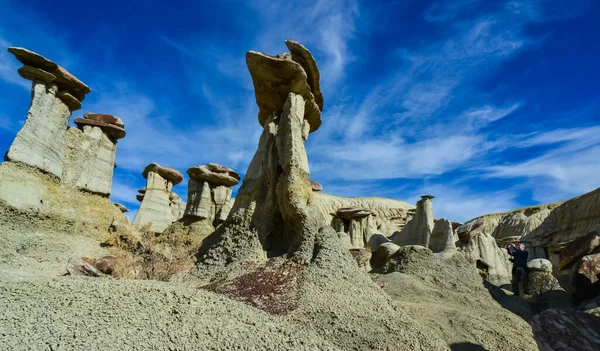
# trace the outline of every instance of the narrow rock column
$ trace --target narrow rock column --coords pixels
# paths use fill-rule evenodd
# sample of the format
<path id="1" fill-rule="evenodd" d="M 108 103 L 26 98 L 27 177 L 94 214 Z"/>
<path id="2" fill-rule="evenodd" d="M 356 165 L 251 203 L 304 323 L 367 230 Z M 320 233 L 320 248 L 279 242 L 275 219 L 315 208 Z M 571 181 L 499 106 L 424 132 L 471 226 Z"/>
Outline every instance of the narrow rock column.
<path id="1" fill-rule="evenodd" d="M 418 245 L 428 247 L 432 231 L 433 231 L 434 225 L 433 209 L 431 201 L 434 197 L 431 195 L 423 195 L 417 204 L 414 216 L 405 226 L 402 231 L 392 236 L 392 241 L 399 245 Z"/>
<path id="2" fill-rule="evenodd" d="M 210 183 L 190 178 L 188 185 L 188 199 L 186 209 L 184 213 L 184 217 L 196 217 L 199 219 L 207 219 L 211 217 L 212 207 L 213 206 L 211 196 Z"/>
<path id="3" fill-rule="evenodd" d="M 147 166 L 142 174 L 147 180 L 147 184 L 142 199 L 142 203 L 132 223 L 135 225 L 144 225 L 148 223 L 152 223 L 151 230 L 155 232 L 161 232 L 169 226 L 173 221 L 173 213 L 171 207 L 171 201 L 170 197 L 172 186 L 180 183 L 183 179 L 183 175 L 177 170 L 161 166 L 154 162 Z"/>
<path id="4" fill-rule="evenodd" d="M 65 163 L 62 176 L 62 183 L 68 186 L 73 186 L 79 189 L 107 196 L 110 195 L 112 183 L 117 144 L 117 140 L 125 136 L 124 125 L 120 118 L 111 115 L 103 114 L 86 113 L 83 118 L 76 118 L 75 123 L 79 129 L 69 128 L 67 132 L 66 151 Z"/>
<path id="5" fill-rule="evenodd" d="M 91 91 L 89 87 L 57 64 L 34 52 L 21 48 L 12 47 L 7 50 L 26 66 L 19 69 L 19 74 L 24 78 L 32 81 L 32 97 L 30 106 L 24 126 L 18 133 L 11 146 L 6 156 L 8 160 L 23 163 L 37 168 L 60 178 L 63 171 L 65 137 L 68 121 L 72 112 L 80 108 L 85 95 Z"/>
<path id="6" fill-rule="evenodd" d="M 249 166 L 237 195 L 235 203 L 226 222 L 205 240 L 199 254 L 199 261 L 206 265 L 247 262 L 262 262 L 272 257 L 285 255 L 297 263 L 310 263 L 328 231 L 333 231 L 324 215 L 320 213 L 314 199 L 313 189 L 309 181 L 309 168 L 304 143 L 310 132 L 316 131 L 321 123 L 322 96 L 320 92 L 316 63 L 306 48 L 293 40 L 285 41 L 292 53 L 273 56 L 251 51 L 246 54 L 246 61 L 254 84 L 256 100 L 259 107 L 258 121 L 264 127 L 257 150 Z"/>
<path id="7" fill-rule="evenodd" d="M 216 227 L 226 219 L 232 205 L 231 201 L 232 187 L 239 183 L 240 177 L 238 173 L 231 169 L 221 165 L 211 163 L 204 165 L 200 165 L 190 168 L 187 172 L 190 177 L 188 185 L 188 199 L 186 208 L 184 214 L 184 221 L 209 220 L 211 225 Z"/>

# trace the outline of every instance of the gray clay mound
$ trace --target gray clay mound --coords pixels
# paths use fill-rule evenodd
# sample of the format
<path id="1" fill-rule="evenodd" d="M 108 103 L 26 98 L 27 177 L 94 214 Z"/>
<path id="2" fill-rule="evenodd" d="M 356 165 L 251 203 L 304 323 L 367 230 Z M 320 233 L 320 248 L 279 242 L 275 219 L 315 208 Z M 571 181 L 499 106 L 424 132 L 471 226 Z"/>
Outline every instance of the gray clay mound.
<path id="1" fill-rule="evenodd" d="M 501 300 L 498 295 L 504 294 L 490 286 L 488 291 L 476 270 L 460 253 L 448 259 L 437 258 L 431 251 L 423 247 L 402 247 L 384 267 L 385 274 L 372 275 L 394 301 L 396 305 L 400 306 L 411 316 L 416 319 L 430 331 L 440 335 L 452 347 L 467 345 L 482 347 L 486 350 L 538 350 L 528 322 L 520 316 L 529 317 L 531 313 L 528 303 L 518 298 L 505 295 Z M 493 299 L 492 294 L 500 301 Z"/>
<path id="2" fill-rule="evenodd" d="M 293 323 L 284 318 L 270 315 L 262 311 L 224 297 L 188 286 L 150 281 L 61 277 L 19 280 L 14 278 L 0 277 L 0 350 L 293 350 L 340 350 L 309 327 Z"/>
<path id="3" fill-rule="evenodd" d="M 108 251 L 101 247 L 99 240 L 80 235 L 70 235 L 61 230 L 34 228 L 23 228 L 24 226 L 16 226 L 3 225 L 0 219 L 0 275 L 22 275 L 29 274 L 38 275 L 57 276 L 66 273 L 66 263 L 69 257 L 77 256 L 100 257 Z"/>
<path id="4" fill-rule="evenodd" d="M 427 329 L 410 317 L 398 306 L 394 305 L 386 294 L 370 279 L 368 275 L 360 270 L 348 251 L 344 249 L 335 232 L 331 230 L 327 235 L 320 235 L 317 239 L 315 256 L 309 265 L 300 265 L 282 258 L 272 259 L 266 263 L 248 268 L 235 277 L 229 277 L 203 286 L 202 288 L 245 303 L 271 314 L 284 316 L 292 323 L 306 327 L 341 349 L 376 350 L 448 350 L 447 346 L 441 337 Z"/>

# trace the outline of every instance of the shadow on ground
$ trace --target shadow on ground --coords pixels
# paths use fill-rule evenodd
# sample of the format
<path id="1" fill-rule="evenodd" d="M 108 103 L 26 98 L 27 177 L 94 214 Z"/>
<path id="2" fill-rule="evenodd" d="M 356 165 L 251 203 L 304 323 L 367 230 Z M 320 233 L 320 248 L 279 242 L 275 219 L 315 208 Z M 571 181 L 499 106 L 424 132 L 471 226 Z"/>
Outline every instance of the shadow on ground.
<path id="1" fill-rule="evenodd" d="M 499 303 L 502 307 L 508 310 L 524 319 L 525 321 L 529 322 L 534 313 L 531 304 L 526 300 L 516 296 L 507 294 L 503 289 L 487 281 L 484 281 L 484 286 L 489 292 L 493 299 Z"/>
<path id="2" fill-rule="evenodd" d="M 452 351 L 489 351 L 489 350 L 478 344 L 476 344 L 468 342 L 463 342 L 465 343 L 455 343 L 449 346 Z"/>

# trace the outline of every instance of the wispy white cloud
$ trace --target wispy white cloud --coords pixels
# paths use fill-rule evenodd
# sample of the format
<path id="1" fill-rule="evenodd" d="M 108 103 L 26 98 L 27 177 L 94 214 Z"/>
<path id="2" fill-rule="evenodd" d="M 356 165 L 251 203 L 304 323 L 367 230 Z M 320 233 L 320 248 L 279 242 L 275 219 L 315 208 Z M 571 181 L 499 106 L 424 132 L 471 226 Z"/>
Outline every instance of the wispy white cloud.
<path id="1" fill-rule="evenodd" d="M 451 135 L 447 137 L 427 138 L 414 143 L 407 143 L 400 139 L 379 140 L 365 141 L 353 144 L 346 143 L 338 144 L 320 145 L 326 150 L 326 157 L 317 155 L 311 169 L 316 176 L 324 179 L 361 180 L 399 178 L 416 178 L 431 175 L 438 175 L 458 167 L 475 156 L 485 151 L 487 147 L 482 138 L 475 135 L 469 136 Z"/>
<path id="2" fill-rule="evenodd" d="M 513 145 L 518 148 L 524 148 L 543 145 L 552 147 L 540 156 L 518 162 L 488 167 L 485 169 L 487 177 L 517 179 L 526 179 L 529 184 L 534 191 L 534 198 L 541 202 L 551 202 L 566 199 L 592 190 L 600 186 L 597 175 L 600 174 L 600 165 L 598 161 L 600 154 L 600 127 L 594 126 L 587 128 L 563 129 L 537 133 Z"/>
<path id="3" fill-rule="evenodd" d="M 329 167 L 322 176 L 352 179 L 409 178 L 440 174 L 463 167 L 498 146 L 493 139 L 481 130 L 489 124 L 509 115 L 522 106 L 523 102 L 517 101 L 494 104 L 481 94 L 481 99 L 476 98 L 478 93 L 468 84 L 484 77 L 488 72 L 520 50 L 528 43 L 528 38 L 523 32 L 528 20 L 506 8 L 474 18 L 470 17 L 456 20 L 454 13 L 476 5 L 478 1 L 461 1 L 442 11 L 443 4 L 437 3 L 436 16 L 429 15 L 428 19 L 439 21 L 452 19 L 453 35 L 411 51 L 400 48 L 396 50 L 398 69 L 371 91 L 357 106 L 332 107 L 333 113 L 324 112 L 325 139 L 317 136 L 309 143 L 311 154 L 317 159 L 313 168 L 317 173 Z M 356 172 L 357 169 L 368 169 L 368 172 Z M 343 122 L 343 129 L 338 122 Z"/>
<path id="4" fill-rule="evenodd" d="M 13 45 L 6 39 L 2 37 L 0 32 L 0 48 L 2 48 L 0 51 L 0 79 L 8 83 L 14 84 L 22 87 L 22 88 L 30 90 L 31 88 L 31 83 L 23 79 L 16 73 L 18 69 L 21 65 L 19 63 L 12 54 L 8 53 L 5 49 Z"/>
<path id="5" fill-rule="evenodd" d="M 157 106 L 151 98 L 135 91 L 135 89 L 121 83 L 114 91 L 102 93 L 96 103 L 88 106 L 91 111 L 110 113 L 122 117 L 128 135 L 118 143 L 117 161 L 120 167 L 134 171 L 140 171 L 151 162 L 157 162 L 166 166 L 176 168 L 183 172 L 194 165 L 210 162 L 222 163 L 236 169 L 243 171 L 249 162 L 252 150 L 256 147 L 259 135 L 258 123 L 254 117 L 244 115 L 244 109 L 236 112 L 230 108 L 220 109 L 222 102 L 211 96 L 209 90 L 205 91 L 214 109 L 211 113 L 220 118 L 217 123 L 208 123 L 200 126 L 192 120 L 183 127 L 179 126 L 182 121 L 164 106 Z M 248 128 L 251 124 L 255 128 Z"/>
<path id="6" fill-rule="evenodd" d="M 564 148 L 568 149 L 569 152 L 578 151 L 584 148 L 600 143 L 600 126 L 594 126 L 586 128 L 573 128 L 559 129 L 534 133 L 522 136 L 523 140 L 513 146 L 519 148 L 541 145 L 550 145 L 569 142 Z"/>

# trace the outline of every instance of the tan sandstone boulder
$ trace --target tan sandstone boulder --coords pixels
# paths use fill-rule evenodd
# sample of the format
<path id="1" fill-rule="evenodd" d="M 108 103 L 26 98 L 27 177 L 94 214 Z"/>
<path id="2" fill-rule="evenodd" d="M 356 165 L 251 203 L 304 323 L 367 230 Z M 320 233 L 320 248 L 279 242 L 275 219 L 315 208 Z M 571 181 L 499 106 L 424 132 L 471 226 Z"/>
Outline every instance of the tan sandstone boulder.
<path id="1" fill-rule="evenodd" d="M 148 178 L 149 173 L 153 172 L 158 174 L 163 178 L 171 183 L 171 185 L 176 185 L 180 183 L 183 179 L 183 175 L 179 171 L 175 169 L 161 166 L 156 163 L 150 163 L 144 170 L 142 174 L 143 178 Z"/>
<path id="2" fill-rule="evenodd" d="M 371 265 L 374 270 L 379 269 L 384 266 L 393 255 L 401 249 L 401 246 L 395 244 L 391 242 L 386 242 L 379 245 L 378 250 L 373 253 L 371 260 Z"/>
<path id="3" fill-rule="evenodd" d="M 595 249 L 600 245 L 600 232 L 595 230 L 583 236 L 582 236 L 567 244 L 562 251 L 560 255 L 560 269 L 567 268 L 571 266 L 584 256 L 591 253 Z"/>
<path id="4" fill-rule="evenodd" d="M 58 66 L 57 64 L 41 55 L 30 50 L 24 48 L 18 47 L 9 47 L 8 51 L 16 57 L 19 61 L 25 65 L 36 67 L 44 70 L 48 72 L 54 71 Z"/>
<path id="5" fill-rule="evenodd" d="M 584 256 L 580 261 L 576 263 L 572 270 L 570 281 L 570 292 L 575 302 L 579 302 L 583 300 L 590 299 L 600 295 L 600 253 Z"/>
<path id="6" fill-rule="evenodd" d="M 310 127 L 310 132 L 316 131 L 322 123 L 320 115 L 321 111 L 316 102 L 310 86 L 307 81 L 308 77 L 302 65 L 292 59 L 292 55 L 288 54 L 284 54 L 276 56 L 271 56 L 261 53 L 253 51 L 249 51 L 246 55 L 246 62 L 254 83 L 256 101 L 259 108 L 259 122 L 263 127 L 273 112 L 278 114 L 283 111 L 283 107 L 289 93 L 291 92 L 302 96 L 305 106 L 304 118 L 307 120 Z"/>
<path id="7" fill-rule="evenodd" d="M 557 279 L 554 277 L 552 264 L 549 260 L 543 259 L 533 259 L 527 263 L 529 270 L 529 280 L 527 290 L 530 295 L 540 295 L 550 291 L 559 291 L 564 292 L 564 289 L 560 285 Z"/>

